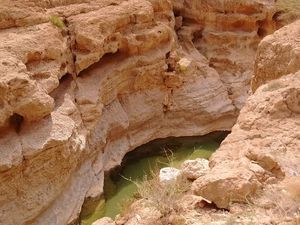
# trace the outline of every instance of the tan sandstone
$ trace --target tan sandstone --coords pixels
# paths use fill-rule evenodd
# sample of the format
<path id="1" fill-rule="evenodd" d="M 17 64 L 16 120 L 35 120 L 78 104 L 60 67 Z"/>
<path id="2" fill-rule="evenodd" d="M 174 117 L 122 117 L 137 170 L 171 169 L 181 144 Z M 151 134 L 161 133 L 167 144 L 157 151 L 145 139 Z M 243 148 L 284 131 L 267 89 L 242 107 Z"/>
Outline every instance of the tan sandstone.
<path id="1" fill-rule="evenodd" d="M 300 159 L 297 152 L 300 148 L 300 103 L 299 99 L 300 87 L 300 72 L 273 81 L 259 88 L 254 95 L 250 97 L 246 105 L 242 110 L 237 122 L 232 131 L 212 158 L 210 164 L 211 169 L 208 173 L 194 182 L 193 188 L 196 193 L 216 203 L 219 208 L 228 208 L 231 202 L 238 201 L 245 201 L 249 196 L 269 183 L 276 183 L 278 186 L 284 178 L 295 177 L 299 177 L 299 165 Z M 272 82 L 276 82 L 281 85 L 272 89 Z"/>
<path id="2" fill-rule="evenodd" d="M 258 87 L 267 82 L 271 80 L 276 79 L 284 75 L 297 72 L 300 68 L 300 20 L 299 20 L 291 24 L 280 29 L 273 34 L 265 38 L 259 45 L 256 58 L 254 78 L 253 77 L 251 87 L 254 92 Z"/>
<path id="3" fill-rule="evenodd" d="M 220 147 L 210 158 L 209 168 L 203 173 L 198 176 L 199 169 L 193 169 L 197 165 L 195 161 L 185 163 L 182 168 L 182 172 L 186 171 L 193 180 L 193 173 L 197 179 L 192 183 L 192 193 L 198 195 L 198 199 L 205 199 L 206 205 L 193 204 L 193 198 L 197 203 L 197 198 L 190 193 L 186 193 L 184 197 L 176 204 L 177 199 L 174 198 L 176 215 L 184 217 L 184 224 L 192 225 L 205 224 L 255 224 L 268 225 L 272 224 L 283 225 L 294 225 L 300 222 L 299 212 L 300 208 L 300 191 L 299 187 L 300 175 L 300 159 L 299 155 L 300 143 L 300 71 L 297 64 L 293 64 L 294 73 L 287 74 L 289 64 L 271 63 L 274 58 L 291 54 L 293 49 L 297 49 L 300 42 L 294 41 L 294 32 L 298 30 L 294 23 L 283 28 L 274 34 L 265 38 L 259 46 L 256 64 L 263 66 L 265 61 L 269 63 L 265 68 L 265 77 L 262 76 L 261 85 L 248 99 L 239 116 L 237 122 L 232 129 L 232 131 L 222 143 Z M 273 73 L 277 73 L 279 66 L 284 71 L 279 79 L 272 77 Z M 275 54 L 269 54 L 275 45 L 279 51 Z M 270 40 L 274 40 L 274 46 L 271 42 L 267 47 L 264 43 Z M 173 218 L 172 212 L 164 217 Z M 291 37 L 283 31 L 290 30 Z M 216 207 L 210 205 L 210 201 L 214 203 Z M 283 38 L 287 43 L 280 42 Z M 146 224 L 153 224 L 149 220 Z M 294 58 L 288 58 L 293 62 Z M 290 37 L 292 43 L 288 42 Z M 265 48 L 263 52 L 260 48 Z M 269 57 L 259 57 L 264 55 Z M 294 46 L 286 48 L 286 46 Z"/>

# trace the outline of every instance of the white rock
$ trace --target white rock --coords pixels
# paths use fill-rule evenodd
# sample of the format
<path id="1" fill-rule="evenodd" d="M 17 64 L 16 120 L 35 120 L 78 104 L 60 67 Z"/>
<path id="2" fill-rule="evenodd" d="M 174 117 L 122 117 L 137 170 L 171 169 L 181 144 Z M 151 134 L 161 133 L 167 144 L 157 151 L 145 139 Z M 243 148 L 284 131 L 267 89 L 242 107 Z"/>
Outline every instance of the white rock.
<path id="1" fill-rule="evenodd" d="M 160 182 L 167 183 L 175 181 L 180 174 L 181 174 L 180 170 L 177 169 L 172 167 L 165 167 L 160 170 L 160 172 L 159 176 Z"/>

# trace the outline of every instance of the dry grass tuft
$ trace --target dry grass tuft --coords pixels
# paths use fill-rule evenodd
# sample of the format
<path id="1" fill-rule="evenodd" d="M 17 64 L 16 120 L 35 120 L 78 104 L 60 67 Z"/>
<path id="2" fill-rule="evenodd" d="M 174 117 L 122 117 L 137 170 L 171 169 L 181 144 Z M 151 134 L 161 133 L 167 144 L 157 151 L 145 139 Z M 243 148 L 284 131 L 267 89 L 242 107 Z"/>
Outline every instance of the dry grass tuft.
<path id="1" fill-rule="evenodd" d="M 191 184 L 186 178 L 179 176 L 176 181 L 167 183 L 160 182 L 158 174 L 155 174 L 152 179 L 147 179 L 147 177 L 141 182 L 137 184 L 138 189 L 138 193 L 142 199 L 146 199 L 150 207 L 154 207 L 164 216 L 168 215 L 175 211 L 178 207 L 178 200 L 180 200 L 186 192 L 189 192 Z"/>

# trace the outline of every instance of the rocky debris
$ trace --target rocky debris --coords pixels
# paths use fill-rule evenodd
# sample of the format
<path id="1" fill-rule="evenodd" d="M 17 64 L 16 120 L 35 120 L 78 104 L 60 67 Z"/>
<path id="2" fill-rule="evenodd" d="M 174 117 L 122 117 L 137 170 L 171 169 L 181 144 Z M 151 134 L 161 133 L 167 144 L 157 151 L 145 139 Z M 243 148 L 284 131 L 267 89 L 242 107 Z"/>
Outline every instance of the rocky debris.
<path id="1" fill-rule="evenodd" d="M 231 30 L 234 26 L 237 37 L 244 25 L 236 25 L 228 18 L 218 27 L 214 27 L 215 23 L 207 22 L 206 17 L 201 18 L 204 3 L 195 1 L 186 11 L 182 10 L 180 1 L 156 0 L 118 0 L 22 1 L 2 0 L 0 6 L 0 70 L 2 75 L 0 82 L 0 224 L 10 225 L 21 224 L 65 225 L 76 221 L 83 202 L 86 197 L 95 197 L 102 193 L 104 172 L 120 164 L 124 155 L 138 146 L 157 138 L 172 136 L 182 136 L 203 135 L 214 131 L 231 129 L 236 119 L 238 104 L 243 105 L 244 99 L 235 94 L 233 98 L 227 83 L 233 84 L 245 91 L 244 82 L 234 82 L 244 78 L 243 73 L 232 73 L 228 77 L 220 75 L 225 66 L 217 67 L 210 63 L 213 53 L 206 59 L 201 52 L 207 56 L 209 51 L 202 50 L 212 46 L 210 42 L 194 45 L 192 40 L 203 41 L 198 31 L 208 27 L 203 34 L 212 28 L 216 31 Z M 255 33 L 257 29 L 257 16 L 267 24 L 272 11 L 272 3 L 263 1 L 259 4 L 255 3 L 245 3 L 247 10 L 249 5 L 251 13 L 242 9 L 244 4 L 238 4 L 238 12 L 245 21 L 251 20 L 249 30 L 254 30 L 254 43 L 248 45 L 248 39 L 233 38 L 226 50 L 236 49 L 235 41 L 240 40 L 252 54 L 259 39 Z M 238 63 L 234 70 L 246 71 L 243 63 Z M 223 46 L 218 38 L 215 46 Z M 174 18 L 181 13 L 182 20 Z M 184 72 L 179 68 L 181 63 L 184 67 Z M 227 13 L 216 13 L 222 17 Z M 222 55 L 217 51 L 212 51 L 216 55 Z M 55 18 L 59 23 L 50 22 Z"/>
<path id="2" fill-rule="evenodd" d="M 209 161 L 205 159 L 199 158 L 198 159 L 192 160 L 187 160 L 183 163 L 181 167 L 181 171 L 182 175 L 191 180 L 195 180 L 202 176 L 206 174 L 209 169 Z"/>
<path id="3" fill-rule="evenodd" d="M 254 91 L 261 85 L 266 83 L 271 80 L 276 79 L 284 75 L 297 72 L 300 68 L 300 44 L 299 40 L 300 32 L 300 20 L 295 22 L 278 30 L 272 35 L 266 37 L 259 45 L 258 51 L 257 51 L 254 75 L 251 86 L 252 90 Z"/>
<path id="4" fill-rule="evenodd" d="M 191 61 L 186 58 L 183 58 L 178 61 L 178 66 L 180 71 L 183 72 L 187 71 L 188 67 L 191 65 Z"/>
<path id="5" fill-rule="evenodd" d="M 283 181 L 283 186 L 286 191 L 291 195 L 291 197 L 297 200 L 299 200 L 300 198 L 300 176 L 293 176 L 291 177 L 286 177 Z M 300 205 L 299 208 L 300 210 Z"/>
<path id="6" fill-rule="evenodd" d="M 208 200 L 203 198 L 200 196 L 189 194 L 186 195 L 182 197 L 184 198 L 181 199 L 180 210 L 183 211 L 192 210 L 202 208 L 209 204 L 211 204 L 211 201 Z"/>
<path id="7" fill-rule="evenodd" d="M 179 177 L 181 173 L 180 170 L 172 167 L 167 167 L 160 169 L 159 178 L 159 179 L 161 183 L 166 183 L 175 182 L 178 177 Z"/>

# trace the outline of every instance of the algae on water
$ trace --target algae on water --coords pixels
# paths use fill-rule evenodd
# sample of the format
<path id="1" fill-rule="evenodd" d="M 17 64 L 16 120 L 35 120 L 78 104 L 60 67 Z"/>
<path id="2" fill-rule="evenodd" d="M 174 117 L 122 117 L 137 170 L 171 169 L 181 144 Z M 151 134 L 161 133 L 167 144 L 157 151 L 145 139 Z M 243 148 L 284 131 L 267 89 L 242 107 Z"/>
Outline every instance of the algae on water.
<path id="1" fill-rule="evenodd" d="M 167 166 L 170 166 L 179 168 L 184 161 L 189 159 L 204 158 L 208 159 L 211 155 L 219 146 L 224 137 L 219 135 L 211 135 L 213 136 L 177 138 L 165 143 L 155 142 L 149 143 L 138 148 L 125 159 L 125 163 L 120 172 L 113 176 L 106 176 L 105 180 L 104 191 L 106 200 L 105 205 L 102 198 L 96 205 L 84 207 L 83 213 L 81 215 L 81 225 L 91 225 L 96 220 L 102 217 L 110 217 L 114 219 L 117 214 L 119 214 L 125 202 L 133 198 L 138 190 L 135 182 L 141 182 L 147 176 L 151 177 L 151 173 Z M 141 154 L 137 158 L 137 154 Z M 170 148 L 172 152 L 168 151 Z M 136 156 L 131 156 L 132 154 Z"/>

